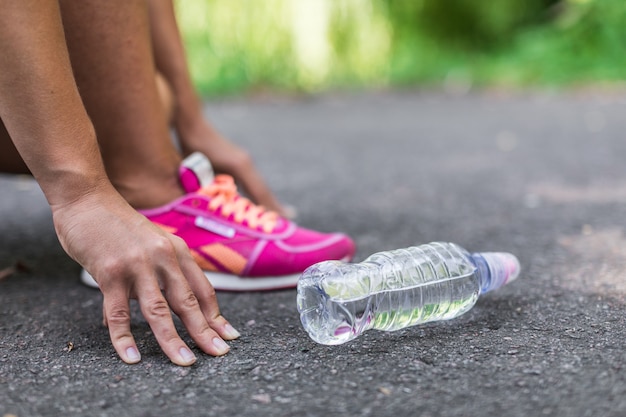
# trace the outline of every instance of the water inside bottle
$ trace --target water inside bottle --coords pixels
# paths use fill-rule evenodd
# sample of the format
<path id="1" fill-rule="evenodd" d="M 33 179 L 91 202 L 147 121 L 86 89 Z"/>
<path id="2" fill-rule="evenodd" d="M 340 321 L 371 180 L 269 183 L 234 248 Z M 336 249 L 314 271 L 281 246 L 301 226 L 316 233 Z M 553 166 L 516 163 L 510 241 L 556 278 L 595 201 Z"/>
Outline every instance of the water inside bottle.
<path id="1" fill-rule="evenodd" d="M 468 311 L 475 303 L 479 294 L 479 283 L 474 271 L 469 271 L 464 275 L 446 278 L 433 282 L 422 282 L 408 287 L 376 292 L 365 296 L 360 286 L 354 289 L 354 297 L 349 297 L 344 284 L 358 282 L 358 280 L 342 279 L 341 287 L 337 287 L 337 280 L 323 280 L 311 286 L 304 288 L 299 297 L 299 304 L 302 308 L 301 317 L 304 326 L 315 341 L 323 344 L 334 345 L 344 343 L 355 338 L 366 330 L 373 329 L 391 331 L 431 321 L 452 319 Z"/>

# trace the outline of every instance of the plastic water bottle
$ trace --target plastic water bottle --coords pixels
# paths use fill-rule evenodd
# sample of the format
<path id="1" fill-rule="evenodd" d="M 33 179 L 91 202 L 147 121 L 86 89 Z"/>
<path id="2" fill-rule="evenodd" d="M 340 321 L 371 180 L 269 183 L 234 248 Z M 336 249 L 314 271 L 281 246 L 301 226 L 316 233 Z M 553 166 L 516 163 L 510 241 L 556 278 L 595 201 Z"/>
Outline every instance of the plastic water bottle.
<path id="1" fill-rule="evenodd" d="M 321 344 L 332 345 L 341 344 L 354 339 L 367 330 L 374 329 L 392 331 L 428 322 L 455 318 L 471 309 L 481 294 L 494 290 L 517 278 L 521 266 L 513 254 L 498 252 L 470 253 L 454 243 L 433 242 L 429 244 L 373 254 L 361 263 L 351 264 L 335 261 L 328 261 L 315 264 L 304 271 L 298 282 L 297 295 L 297 305 L 303 326 L 313 340 Z"/>

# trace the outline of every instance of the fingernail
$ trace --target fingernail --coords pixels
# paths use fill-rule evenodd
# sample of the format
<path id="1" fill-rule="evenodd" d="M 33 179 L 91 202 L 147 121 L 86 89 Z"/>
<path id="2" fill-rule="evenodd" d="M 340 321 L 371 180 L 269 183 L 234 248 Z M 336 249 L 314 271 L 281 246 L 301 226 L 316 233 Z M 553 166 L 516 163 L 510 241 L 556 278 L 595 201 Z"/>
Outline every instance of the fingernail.
<path id="1" fill-rule="evenodd" d="M 235 339 L 239 337 L 240 337 L 240 333 L 234 328 L 229 324 L 227 323 L 224 327 L 224 332 L 227 338 L 231 339 Z"/>
<path id="2" fill-rule="evenodd" d="M 189 363 L 195 362 L 197 358 L 196 357 L 188 348 L 184 347 L 183 347 L 179 349 L 179 353 L 184 362 Z"/>
<path id="3" fill-rule="evenodd" d="M 216 337 L 212 341 L 214 345 L 218 350 L 220 354 L 224 354 L 229 351 L 230 348 L 228 344 L 226 343 L 221 339 Z"/>
<path id="4" fill-rule="evenodd" d="M 138 351 L 135 347 L 130 347 L 126 349 L 126 351 L 127 359 L 132 362 L 135 363 L 140 361 L 141 359 L 140 353 Z"/>

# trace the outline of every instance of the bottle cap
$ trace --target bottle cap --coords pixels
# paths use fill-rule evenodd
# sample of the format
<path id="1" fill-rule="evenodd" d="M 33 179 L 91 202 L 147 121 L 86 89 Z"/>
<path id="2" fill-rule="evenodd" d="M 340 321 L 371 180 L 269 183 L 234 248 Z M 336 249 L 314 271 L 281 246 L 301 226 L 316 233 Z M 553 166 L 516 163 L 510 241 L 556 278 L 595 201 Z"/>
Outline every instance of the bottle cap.
<path id="1" fill-rule="evenodd" d="M 476 255 L 481 256 L 485 261 L 489 270 L 489 279 L 484 282 L 481 292 L 484 293 L 501 287 L 517 278 L 521 268 L 518 259 L 512 254 L 504 252 L 482 252 Z"/>

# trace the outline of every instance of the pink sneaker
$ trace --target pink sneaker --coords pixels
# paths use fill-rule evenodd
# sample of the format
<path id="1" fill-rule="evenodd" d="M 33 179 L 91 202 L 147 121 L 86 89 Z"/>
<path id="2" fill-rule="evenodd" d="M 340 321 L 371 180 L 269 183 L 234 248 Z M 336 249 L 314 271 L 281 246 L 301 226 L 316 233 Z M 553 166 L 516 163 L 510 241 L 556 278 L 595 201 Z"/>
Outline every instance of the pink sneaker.
<path id="1" fill-rule="evenodd" d="M 244 291 L 267 290 L 295 287 L 301 272 L 313 264 L 327 260 L 350 261 L 356 249 L 352 240 L 344 234 L 325 234 L 302 228 L 270 211 L 255 205 L 238 194 L 232 177 L 224 175 L 214 176 L 209 160 L 201 153 L 195 153 L 184 159 L 179 171 L 181 184 L 188 194 L 162 207 L 139 211 L 150 220 L 165 230 L 183 238 L 189 247 L 194 258 L 216 290 Z M 82 279 L 86 285 L 98 286 L 87 272 L 83 270 Z"/>

